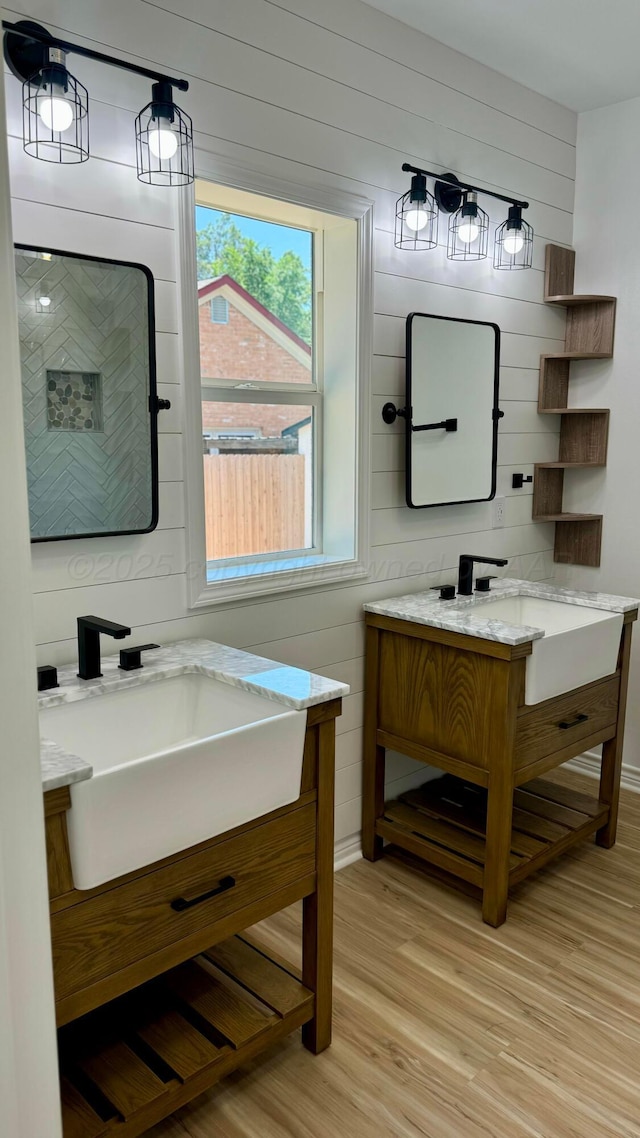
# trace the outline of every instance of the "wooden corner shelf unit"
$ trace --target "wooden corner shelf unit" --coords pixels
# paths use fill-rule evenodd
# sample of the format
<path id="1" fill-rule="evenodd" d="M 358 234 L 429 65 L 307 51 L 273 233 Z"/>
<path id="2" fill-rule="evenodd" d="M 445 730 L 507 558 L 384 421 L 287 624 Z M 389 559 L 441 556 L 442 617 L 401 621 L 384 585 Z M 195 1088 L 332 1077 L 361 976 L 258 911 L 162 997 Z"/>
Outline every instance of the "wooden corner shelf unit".
<path id="1" fill-rule="evenodd" d="M 575 251 L 547 244 L 545 271 L 545 303 L 567 307 L 567 316 L 564 352 L 541 356 L 538 408 L 539 414 L 556 414 L 561 416 L 560 444 L 558 461 L 536 464 L 534 477 L 533 520 L 556 523 L 554 560 L 559 563 L 599 566 L 602 532 L 602 515 L 588 513 L 569 513 L 563 509 L 564 470 L 606 466 L 609 423 L 609 409 L 568 407 L 571 361 L 576 360 L 603 359 L 612 358 L 615 325 L 616 297 L 573 294 Z"/>

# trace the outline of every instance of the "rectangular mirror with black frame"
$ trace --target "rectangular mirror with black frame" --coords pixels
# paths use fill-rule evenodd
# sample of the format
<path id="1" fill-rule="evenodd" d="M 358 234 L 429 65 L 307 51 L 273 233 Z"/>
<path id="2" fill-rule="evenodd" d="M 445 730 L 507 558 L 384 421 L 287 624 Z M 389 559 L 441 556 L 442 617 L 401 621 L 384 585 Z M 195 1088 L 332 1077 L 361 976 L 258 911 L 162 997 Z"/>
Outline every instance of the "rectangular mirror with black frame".
<path id="1" fill-rule="evenodd" d="M 406 498 L 408 507 L 415 508 L 489 500 L 495 496 L 497 463 L 500 330 L 496 324 L 412 312 L 407 319 L 406 376 Z"/>
<path id="2" fill-rule="evenodd" d="M 155 366 L 154 294 L 152 273 L 144 266 L 16 244 L 15 257 L 31 537 L 33 542 L 151 532 L 158 522 L 157 398 Z"/>

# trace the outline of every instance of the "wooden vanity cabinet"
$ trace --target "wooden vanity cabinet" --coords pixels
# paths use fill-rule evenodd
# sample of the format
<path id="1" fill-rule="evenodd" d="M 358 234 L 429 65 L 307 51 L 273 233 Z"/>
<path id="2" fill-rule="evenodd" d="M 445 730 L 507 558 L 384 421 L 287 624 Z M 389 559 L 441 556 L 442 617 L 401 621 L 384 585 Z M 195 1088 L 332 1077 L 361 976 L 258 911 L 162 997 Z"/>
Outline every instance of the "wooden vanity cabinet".
<path id="1" fill-rule="evenodd" d="M 483 920 L 496 927 L 505 921 L 509 888 L 575 843 L 595 833 L 598 844 L 607 848 L 615 842 L 632 626 L 637 610 L 625 614 L 616 673 L 602 680 L 530 707 L 524 704 L 526 657 L 532 653 L 532 642 L 511 646 L 371 613 L 366 614 L 366 692 L 364 740 L 363 853 L 370 861 L 382 857 L 385 840 L 426 861 L 439 872 L 458 877 L 481 890 Z M 599 744 L 604 744 L 598 798 L 569 791 L 539 776 Z M 445 772 L 445 776 L 385 804 L 385 750 L 394 750 Z"/>
<path id="2" fill-rule="evenodd" d="M 332 993 L 333 813 L 335 719 L 341 709 L 340 699 L 308 709 L 300 798 L 294 803 L 169 858 L 91 890 L 74 890 L 65 817 L 72 804 L 68 787 L 44 795 L 54 974 L 65 1138 L 99 1138 L 102 1134 L 133 1136 L 141 1133 L 295 1028 L 302 1027 L 304 1045 L 316 1054 L 330 1044 Z M 299 900 L 303 901 L 302 967 L 300 971 L 261 946 L 245 929 Z"/>

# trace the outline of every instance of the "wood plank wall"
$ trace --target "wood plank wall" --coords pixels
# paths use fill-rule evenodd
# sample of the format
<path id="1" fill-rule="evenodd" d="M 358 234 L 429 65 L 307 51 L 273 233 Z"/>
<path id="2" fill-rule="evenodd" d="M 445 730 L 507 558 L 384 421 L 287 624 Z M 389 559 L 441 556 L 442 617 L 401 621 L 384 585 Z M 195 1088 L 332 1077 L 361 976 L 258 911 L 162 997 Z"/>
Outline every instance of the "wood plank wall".
<path id="1" fill-rule="evenodd" d="M 366 582 L 191 614 L 186 606 L 180 344 L 176 287 L 175 201 L 169 191 L 141 186 L 134 174 L 133 120 L 151 92 L 143 81 L 74 57 L 71 70 L 90 88 L 92 160 L 80 167 L 49 166 L 25 156 L 20 143 L 20 84 L 7 78 L 15 240 L 148 263 L 156 278 L 160 396 L 171 398 L 173 408 L 160 419 L 160 528 L 151 536 L 41 545 L 33 550 L 33 584 L 40 662 L 64 663 L 73 659 L 75 616 L 86 611 L 131 624 L 138 639 L 167 642 L 188 636 L 206 636 L 328 674 L 353 685 L 338 724 L 336 837 L 342 841 L 359 832 L 363 653 L 361 602 L 423 588 L 452 574 L 462 548 L 510 557 L 509 573 L 541 579 L 552 575 L 553 526 L 531 525 L 531 487 L 512 492 L 511 473 L 556 456 L 558 421 L 536 414 L 539 354 L 561 349 L 564 314 L 542 306 L 544 243 L 571 243 L 576 115 L 355 0 L 163 0 L 30 0 L 28 15 L 67 37 L 189 77 L 192 88 L 180 102 L 195 118 L 198 147 L 246 168 L 367 195 L 375 204 L 375 314 L 372 389 L 372 458 L 371 575 Z M 499 492 L 507 495 L 506 527 L 492 531 L 490 503 L 411 512 L 404 508 L 401 435 L 381 423 L 381 404 L 403 393 L 404 317 L 412 310 L 497 321 L 503 332 Z M 395 199 L 408 185 L 400 169 L 403 160 L 452 168 L 462 177 L 529 200 L 536 235 L 534 271 L 496 274 L 489 261 L 457 265 L 447 261 L 444 246 L 428 254 L 395 251 L 392 233 Z M 403 787 L 412 761 L 399 759 L 392 776 Z M 491 207 L 492 222 L 504 220 L 500 209 Z M 24 14 L 9 6 L 8 19 Z"/>

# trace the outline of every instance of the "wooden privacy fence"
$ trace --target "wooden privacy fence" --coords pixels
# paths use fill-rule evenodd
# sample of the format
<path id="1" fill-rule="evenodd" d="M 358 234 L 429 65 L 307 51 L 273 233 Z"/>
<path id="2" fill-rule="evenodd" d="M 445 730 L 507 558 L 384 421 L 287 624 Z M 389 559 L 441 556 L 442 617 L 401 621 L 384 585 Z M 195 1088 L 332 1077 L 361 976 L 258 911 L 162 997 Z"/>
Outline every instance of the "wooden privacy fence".
<path id="1" fill-rule="evenodd" d="M 300 548 L 304 547 L 305 519 L 304 454 L 282 455 L 204 455 L 204 472 L 206 535 L 206 555 L 208 560 Z"/>

